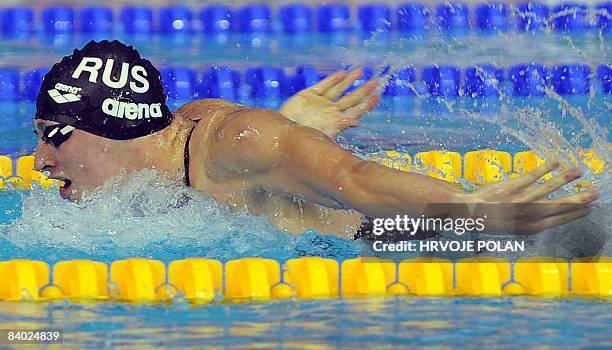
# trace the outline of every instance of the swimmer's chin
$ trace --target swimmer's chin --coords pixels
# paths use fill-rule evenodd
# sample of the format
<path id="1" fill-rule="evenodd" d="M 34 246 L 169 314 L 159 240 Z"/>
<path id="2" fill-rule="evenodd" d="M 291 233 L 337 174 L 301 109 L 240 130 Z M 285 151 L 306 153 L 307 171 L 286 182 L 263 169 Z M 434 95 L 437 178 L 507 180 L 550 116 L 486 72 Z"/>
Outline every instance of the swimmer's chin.
<path id="1" fill-rule="evenodd" d="M 81 192 L 74 189 L 71 186 L 67 187 L 61 187 L 59 190 L 59 196 L 71 202 L 80 202 L 82 198 L 82 194 Z"/>

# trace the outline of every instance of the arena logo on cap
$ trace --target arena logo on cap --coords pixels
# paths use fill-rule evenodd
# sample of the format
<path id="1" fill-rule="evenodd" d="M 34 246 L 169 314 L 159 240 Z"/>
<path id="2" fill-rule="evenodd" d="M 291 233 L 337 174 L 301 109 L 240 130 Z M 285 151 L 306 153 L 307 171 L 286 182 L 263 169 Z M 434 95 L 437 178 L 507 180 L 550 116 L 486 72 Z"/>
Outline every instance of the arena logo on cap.
<path id="1" fill-rule="evenodd" d="M 120 89 L 124 87 L 128 82 L 128 73 L 131 77 L 129 82 L 129 86 L 132 91 L 136 93 L 146 93 L 149 89 L 149 81 L 146 79 L 147 73 L 145 68 L 139 65 L 135 65 L 130 68 L 130 64 L 123 62 L 121 64 L 121 70 L 118 81 L 112 81 L 111 76 L 114 64 L 114 59 L 108 58 L 104 64 L 104 68 L 102 76 L 102 80 L 103 84 L 111 88 Z M 83 72 L 89 72 L 89 82 L 93 83 L 97 83 L 98 75 L 98 71 L 102 68 L 103 64 L 102 59 L 95 57 L 84 57 L 81 61 L 76 69 L 72 74 L 72 78 L 78 79 Z"/>
<path id="2" fill-rule="evenodd" d="M 150 104 L 142 103 L 135 103 L 115 100 L 111 98 L 106 98 L 102 105 L 102 111 L 106 114 L 118 118 L 125 118 L 130 120 L 155 118 L 159 118 L 163 116 L 161 105 L 161 103 L 154 103 Z"/>
<path id="3" fill-rule="evenodd" d="M 61 83 L 57 83 L 53 89 L 47 91 L 49 95 L 56 103 L 61 104 L 71 102 L 80 101 L 81 97 L 80 93 L 83 88 L 80 88 Z"/>

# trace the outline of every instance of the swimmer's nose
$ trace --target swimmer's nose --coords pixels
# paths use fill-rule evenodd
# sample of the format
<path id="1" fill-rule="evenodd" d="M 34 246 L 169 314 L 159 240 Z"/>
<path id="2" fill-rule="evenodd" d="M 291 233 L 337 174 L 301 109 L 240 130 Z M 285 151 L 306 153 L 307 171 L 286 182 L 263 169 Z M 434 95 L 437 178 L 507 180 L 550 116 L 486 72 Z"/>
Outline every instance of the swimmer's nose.
<path id="1" fill-rule="evenodd" d="M 35 153 L 35 157 L 34 168 L 37 171 L 41 171 L 48 170 L 48 168 L 55 166 L 56 158 L 55 160 L 54 147 L 41 141 L 40 141 L 37 146 Z"/>

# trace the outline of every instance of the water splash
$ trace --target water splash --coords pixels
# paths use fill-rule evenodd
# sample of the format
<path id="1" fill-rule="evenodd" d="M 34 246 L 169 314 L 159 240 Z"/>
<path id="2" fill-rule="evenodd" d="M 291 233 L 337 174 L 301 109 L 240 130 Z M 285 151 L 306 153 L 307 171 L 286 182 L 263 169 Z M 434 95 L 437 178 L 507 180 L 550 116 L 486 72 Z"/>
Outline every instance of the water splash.
<path id="1" fill-rule="evenodd" d="M 154 257 L 167 261 L 190 256 L 201 256 L 224 260 L 247 256 L 260 256 L 284 259 L 301 255 L 318 254 L 327 255 L 336 254 L 340 257 L 353 253 L 351 243 L 334 237 L 324 237 L 314 233 L 302 235 L 290 235 L 271 226 L 264 218 L 250 215 L 245 212 L 233 213 L 213 200 L 202 195 L 199 191 L 186 187 L 181 183 L 156 176 L 155 171 L 146 170 L 126 176 L 120 176 L 110 181 L 97 191 L 86 195 L 82 203 L 73 203 L 62 200 L 55 191 L 48 191 L 38 188 L 23 196 L 23 215 L 12 223 L 0 226 L 0 244 L 4 240 L 13 251 L 5 252 L 6 258 L 26 257 L 43 259 L 47 261 L 71 258 L 114 259 L 137 256 Z M 321 240 L 339 241 L 333 253 L 320 245 Z"/>

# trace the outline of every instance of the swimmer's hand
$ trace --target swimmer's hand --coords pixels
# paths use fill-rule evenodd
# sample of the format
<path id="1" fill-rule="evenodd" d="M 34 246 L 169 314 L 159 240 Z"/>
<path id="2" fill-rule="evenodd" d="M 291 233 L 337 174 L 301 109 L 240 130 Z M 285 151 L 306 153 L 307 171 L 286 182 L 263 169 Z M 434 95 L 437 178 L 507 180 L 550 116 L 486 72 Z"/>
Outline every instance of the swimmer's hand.
<path id="1" fill-rule="evenodd" d="M 360 125 L 358 119 L 377 105 L 380 101 L 380 97 L 372 92 L 380 85 L 377 80 L 371 80 L 354 91 L 338 99 L 362 74 L 362 69 L 357 69 L 351 72 L 339 72 L 331 75 L 315 85 L 297 93 L 284 103 L 279 112 L 287 118 L 302 125 L 316 129 L 332 137 L 350 127 L 356 127 Z"/>
<path id="2" fill-rule="evenodd" d="M 561 187 L 581 177 L 583 172 L 578 168 L 565 171 L 538 186 L 534 186 L 535 182 L 546 174 L 560 166 L 558 161 L 549 162 L 518 178 L 489 185 L 466 195 L 466 203 L 475 203 L 484 205 L 477 205 L 475 216 L 487 215 L 485 225 L 491 228 L 511 231 L 523 234 L 532 234 L 583 217 L 591 211 L 589 204 L 598 198 L 599 194 L 596 189 L 551 200 L 545 197 Z"/>

